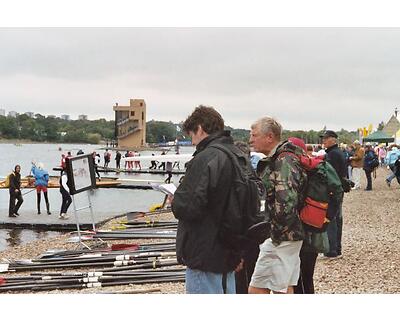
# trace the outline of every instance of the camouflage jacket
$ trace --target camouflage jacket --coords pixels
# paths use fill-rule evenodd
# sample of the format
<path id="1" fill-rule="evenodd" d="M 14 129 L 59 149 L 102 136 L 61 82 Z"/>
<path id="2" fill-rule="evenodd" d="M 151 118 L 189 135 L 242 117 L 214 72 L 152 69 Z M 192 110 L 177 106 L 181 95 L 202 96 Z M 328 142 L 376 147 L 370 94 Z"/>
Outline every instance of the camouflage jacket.
<path id="1" fill-rule="evenodd" d="M 294 154 L 302 153 L 302 150 L 288 142 L 284 142 L 278 146 L 274 155 L 265 158 L 259 161 L 257 168 L 257 172 L 265 185 L 267 194 L 266 197 L 265 209 L 270 214 L 271 222 L 271 238 L 273 243 L 278 245 L 283 241 L 294 241 L 303 240 L 305 235 L 301 221 L 299 217 L 299 211 L 303 205 L 307 180 L 307 176 L 306 171 L 302 168 L 298 159 Z"/>

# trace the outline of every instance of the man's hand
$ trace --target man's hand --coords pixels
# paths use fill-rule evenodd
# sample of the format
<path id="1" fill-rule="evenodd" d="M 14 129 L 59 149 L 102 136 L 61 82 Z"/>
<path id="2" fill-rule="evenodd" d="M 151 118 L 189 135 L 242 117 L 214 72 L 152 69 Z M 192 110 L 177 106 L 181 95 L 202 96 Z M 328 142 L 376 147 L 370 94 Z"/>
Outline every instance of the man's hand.
<path id="1" fill-rule="evenodd" d="M 244 265 L 244 261 L 242 258 L 241 261 L 235 269 L 235 271 L 236 273 L 241 271 L 242 269 L 243 271 Z"/>

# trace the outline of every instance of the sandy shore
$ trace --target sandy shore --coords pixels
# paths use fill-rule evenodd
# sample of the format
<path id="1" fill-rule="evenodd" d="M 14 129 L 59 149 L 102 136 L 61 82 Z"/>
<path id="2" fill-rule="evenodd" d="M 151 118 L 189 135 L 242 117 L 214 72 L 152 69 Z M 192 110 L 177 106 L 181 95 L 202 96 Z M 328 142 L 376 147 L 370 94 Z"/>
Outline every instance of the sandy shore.
<path id="1" fill-rule="evenodd" d="M 351 192 L 345 195 L 343 212 L 344 216 L 343 241 L 343 258 L 329 261 L 318 258 L 315 273 L 315 285 L 317 293 L 400 293 L 400 287 L 400 233 L 398 229 L 400 222 L 400 185 L 394 180 L 390 189 L 386 184 L 384 179 L 388 171 L 380 168 L 377 173 L 377 177 L 373 182 L 373 191 L 363 191 L 366 181 L 363 175 L 362 180 L 362 189 Z M 59 248 L 72 249 L 77 245 L 66 243 L 68 236 L 64 235 L 57 238 L 42 240 L 9 249 L 0 253 L 0 259 L 11 259 L 32 258 L 49 249 Z M 163 293 L 184 293 L 184 283 L 167 283 L 165 284 L 143 285 L 135 285 L 106 288 L 75 290 L 52 291 L 49 293 L 91 293 L 101 291 L 108 292 L 136 290 L 150 288 L 158 288 Z M 114 224 L 115 220 L 107 223 L 103 228 L 107 228 Z M 160 219 L 169 219 L 171 215 L 165 214 Z M 134 240 L 124 241 L 131 244 Z M 20 275 L 25 273 L 13 274 Z"/>

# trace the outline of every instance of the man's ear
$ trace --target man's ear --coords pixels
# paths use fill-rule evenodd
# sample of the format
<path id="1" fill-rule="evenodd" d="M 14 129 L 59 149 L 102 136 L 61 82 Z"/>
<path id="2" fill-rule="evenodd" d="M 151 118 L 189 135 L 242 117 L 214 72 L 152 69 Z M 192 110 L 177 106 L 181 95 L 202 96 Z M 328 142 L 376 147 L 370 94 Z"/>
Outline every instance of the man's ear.
<path id="1" fill-rule="evenodd" d="M 196 134 L 199 134 L 197 133 L 202 134 L 204 131 L 201 125 L 199 124 L 197 128 Z"/>

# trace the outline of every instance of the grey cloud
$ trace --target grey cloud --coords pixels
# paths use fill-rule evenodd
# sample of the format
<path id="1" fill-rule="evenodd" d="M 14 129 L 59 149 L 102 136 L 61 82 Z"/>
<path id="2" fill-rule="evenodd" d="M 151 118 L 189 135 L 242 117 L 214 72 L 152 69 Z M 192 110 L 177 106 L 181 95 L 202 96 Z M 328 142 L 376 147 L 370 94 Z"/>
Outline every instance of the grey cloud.
<path id="1" fill-rule="evenodd" d="M 25 112 L 27 107 L 35 108 L 44 113 L 87 113 L 93 118 L 100 116 L 112 118 L 112 105 L 116 102 L 123 104 L 133 97 L 141 97 L 147 100 L 149 118 L 177 121 L 183 120 L 198 103 L 212 104 L 218 107 L 229 125 L 246 128 L 257 118 L 267 113 L 274 115 L 291 129 L 319 129 L 326 125 L 335 129 L 351 129 L 388 119 L 399 100 L 400 63 L 398 58 L 400 29 L 286 28 L 163 28 L 78 28 L 6 29 L 2 28 L 0 34 L 0 108 L 21 108 L 20 112 Z"/>

